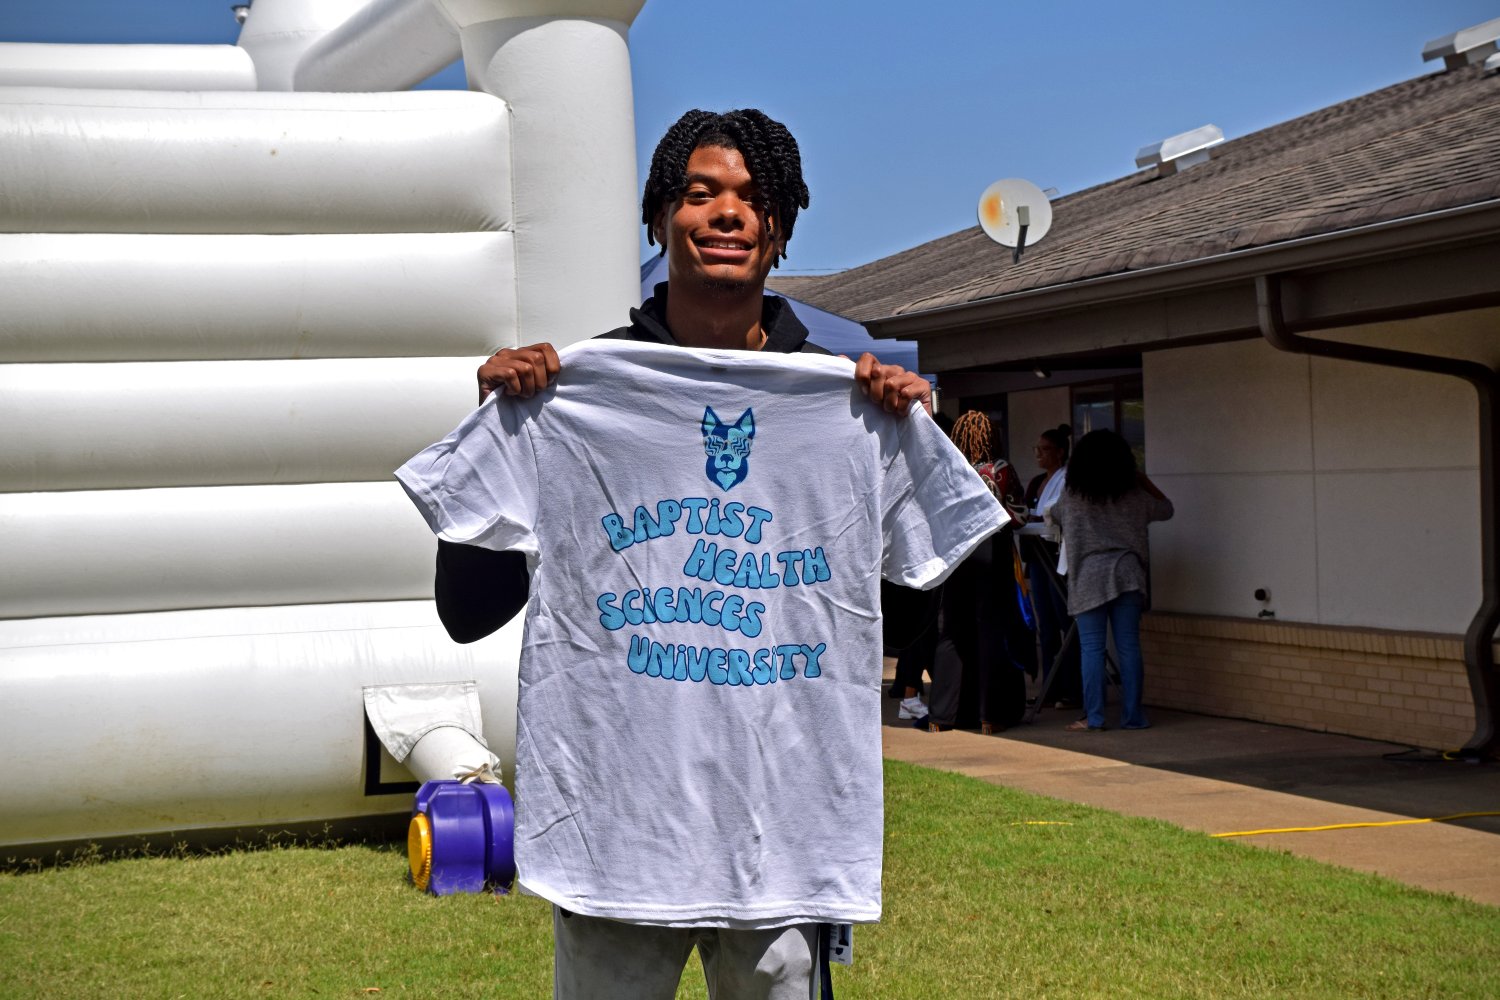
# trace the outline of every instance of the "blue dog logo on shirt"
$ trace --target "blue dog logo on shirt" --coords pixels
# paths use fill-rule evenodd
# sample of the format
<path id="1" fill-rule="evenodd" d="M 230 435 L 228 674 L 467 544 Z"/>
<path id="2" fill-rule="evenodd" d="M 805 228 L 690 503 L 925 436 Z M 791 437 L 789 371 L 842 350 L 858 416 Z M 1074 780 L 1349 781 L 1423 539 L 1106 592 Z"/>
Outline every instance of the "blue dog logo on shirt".
<path id="1" fill-rule="evenodd" d="M 708 478 L 727 491 L 745 479 L 748 473 L 748 460 L 755 431 L 752 409 L 747 408 L 733 425 L 724 424 L 709 406 L 705 411 L 701 426 L 707 456 L 706 471 Z"/>

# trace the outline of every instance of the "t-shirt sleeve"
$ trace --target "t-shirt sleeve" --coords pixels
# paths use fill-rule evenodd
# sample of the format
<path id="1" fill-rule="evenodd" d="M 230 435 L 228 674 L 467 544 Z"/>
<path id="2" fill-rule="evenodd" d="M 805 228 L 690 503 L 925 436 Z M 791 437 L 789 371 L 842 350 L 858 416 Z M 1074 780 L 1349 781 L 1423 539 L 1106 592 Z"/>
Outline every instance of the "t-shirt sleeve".
<path id="1" fill-rule="evenodd" d="M 926 590 L 939 584 L 985 538 L 1003 526 L 1010 519 L 979 476 L 926 413 L 915 405 L 907 419 L 891 421 L 881 437 L 882 474 L 880 488 L 883 540 L 882 576 L 895 583 Z"/>
<path id="2" fill-rule="evenodd" d="M 538 467 L 532 439 L 531 403 L 496 394 L 466 417 L 453 431 L 406 462 L 395 474 L 436 535 L 447 541 L 468 544 L 497 551 L 518 550 L 535 556 L 537 549 L 535 530 L 538 508 Z"/>

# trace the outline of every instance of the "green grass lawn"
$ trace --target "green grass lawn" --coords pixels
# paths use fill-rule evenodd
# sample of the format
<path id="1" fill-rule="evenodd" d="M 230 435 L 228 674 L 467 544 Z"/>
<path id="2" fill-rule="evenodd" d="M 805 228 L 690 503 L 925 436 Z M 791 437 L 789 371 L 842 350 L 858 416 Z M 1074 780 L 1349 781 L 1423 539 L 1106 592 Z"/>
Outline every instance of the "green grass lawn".
<path id="1" fill-rule="evenodd" d="M 1500 996 L 1500 910 L 1184 830 L 1003 789 L 959 776 L 888 761 L 884 921 L 855 931 L 855 966 L 834 969 L 839 999 L 976 997 L 1447 998 Z M 550 996 L 550 916 L 545 903 L 527 897 L 426 897 L 404 884 L 404 850 L 393 845 L 355 845 L 332 848 L 273 848 L 195 857 L 135 858 L 0 876 L 0 998 L 438 997 L 543 998 Z M 691 964 L 679 997 L 704 997 L 702 976 Z"/>

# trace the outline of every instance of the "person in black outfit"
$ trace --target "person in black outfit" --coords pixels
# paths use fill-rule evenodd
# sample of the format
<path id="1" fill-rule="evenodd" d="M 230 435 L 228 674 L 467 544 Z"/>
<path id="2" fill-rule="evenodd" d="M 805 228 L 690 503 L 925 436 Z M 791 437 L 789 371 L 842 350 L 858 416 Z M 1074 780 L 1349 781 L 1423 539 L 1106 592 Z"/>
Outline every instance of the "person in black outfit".
<path id="1" fill-rule="evenodd" d="M 921 699 L 924 672 L 932 670 L 938 639 L 938 623 L 941 589 L 918 591 L 883 581 L 881 591 L 886 647 L 896 651 L 897 662 L 894 679 L 887 696 L 903 702 L 897 718 L 912 721 L 919 729 L 927 723 L 927 710 Z M 936 413 L 933 419 L 945 433 L 951 434 L 955 422 L 944 414 Z"/>
<path id="2" fill-rule="evenodd" d="M 694 348 L 829 353 L 807 341 L 808 332 L 785 300 L 763 295 L 766 277 L 784 253 L 799 211 L 810 203 L 796 142 L 784 127 L 757 110 L 723 112 L 690 111 L 671 127 L 656 148 L 643 196 L 642 215 L 650 240 L 661 245 L 668 261 L 668 278 L 639 309 L 630 310 L 630 323 L 602 336 Z M 438 616 L 454 640 L 469 643 L 496 631 L 526 605 L 529 581 L 524 555 L 438 541 L 435 587 Z M 562 370 L 558 355 L 549 343 L 498 351 L 478 371 L 480 402 L 493 391 L 528 398 L 546 389 Z M 930 385 L 918 375 L 863 354 L 855 364 L 855 383 L 886 411 L 905 417 L 915 401 L 930 407 Z M 610 976 L 607 948 L 556 948 L 557 996 L 598 996 L 577 984 Z M 807 994 L 816 946 L 791 943 L 778 979 Z M 703 928 L 719 940 L 800 939 L 810 925 L 784 929 Z M 609 921 L 560 912 L 558 926 L 576 928 Z M 763 998 L 773 979 L 763 975 L 750 995 Z M 622 983 L 611 996 L 638 996 Z M 586 262 L 580 259 L 579 281 L 587 281 Z M 751 954 L 752 946 L 740 944 L 735 953 Z M 815 443 L 816 428 L 809 428 L 809 444 Z M 650 933 L 678 931 L 674 928 L 653 928 Z M 586 364 L 584 355 L 569 364 Z"/>
<path id="3" fill-rule="evenodd" d="M 934 733 L 953 728 L 979 728 L 982 733 L 995 733 L 1018 723 L 1025 712 L 1024 659 L 1011 653 L 1031 650 L 1030 633 L 1022 621 L 1015 588 L 1013 527 L 1009 525 L 983 541 L 943 584 L 936 632 L 938 639 L 932 666 L 933 680 L 925 728 Z M 1015 472 L 995 451 L 991 421 L 987 415 L 971 409 L 957 421 L 950 436 L 1002 504 L 1019 517 L 1023 500 Z"/>
<path id="4" fill-rule="evenodd" d="M 1056 571 L 1059 558 L 1059 546 L 1055 541 L 1040 537 L 1028 537 L 1022 548 L 1042 658 L 1041 669 L 1044 677 L 1052 670 L 1072 620 L 1067 611 L 1065 595 L 1054 584 L 1049 569 Z M 1070 452 L 1072 427 L 1065 424 L 1043 431 L 1034 448 L 1037 464 L 1044 470 L 1027 484 L 1025 500 L 1031 523 L 1042 522 L 1044 510 L 1060 496 Z M 1082 693 L 1079 648 L 1076 640 L 1068 649 L 1049 690 L 1049 698 L 1061 708 L 1076 708 L 1082 704 Z"/>

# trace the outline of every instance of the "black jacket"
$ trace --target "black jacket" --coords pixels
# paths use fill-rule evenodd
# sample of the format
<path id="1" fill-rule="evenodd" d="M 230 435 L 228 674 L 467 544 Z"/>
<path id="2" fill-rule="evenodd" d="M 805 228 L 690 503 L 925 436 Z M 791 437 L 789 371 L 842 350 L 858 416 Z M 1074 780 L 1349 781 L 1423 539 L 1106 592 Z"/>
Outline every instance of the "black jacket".
<path id="1" fill-rule="evenodd" d="M 435 578 L 435 596 L 439 617 L 453 640 L 464 644 L 495 632 L 524 607 L 530 587 L 523 554 L 516 552 L 497 552 L 475 546 L 452 543 L 439 539 Z M 761 324 L 768 337 L 761 350 L 776 353 L 832 353 L 808 341 L 808 331 L 784 298 L 765 296 Z M 599 338 L 677 345 L 665 322 L 668 287 L 665 282 L 655 286 L 654 295 L 637 309 L 630 309 L 630 324 L 602 334 Z"/>
<path id="2" fill-rule="evenodd" d="M 768 338 L 760 350 L 773 353 L 806 353 L 831 354 L 827 350 L 808 341 L 809 331 L 795 314 L 786 300 L 775 296 L 764 296 L 761 325 Z M 656 284 L 652 295 L 640 307 L 628 311 L 632 323 L 600 335 L 599 339 L 614 339 L 677 345 L 677 341 L 666 326 L 668 283 Z"/>

